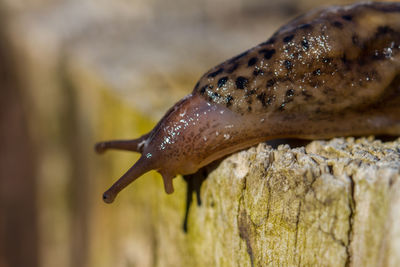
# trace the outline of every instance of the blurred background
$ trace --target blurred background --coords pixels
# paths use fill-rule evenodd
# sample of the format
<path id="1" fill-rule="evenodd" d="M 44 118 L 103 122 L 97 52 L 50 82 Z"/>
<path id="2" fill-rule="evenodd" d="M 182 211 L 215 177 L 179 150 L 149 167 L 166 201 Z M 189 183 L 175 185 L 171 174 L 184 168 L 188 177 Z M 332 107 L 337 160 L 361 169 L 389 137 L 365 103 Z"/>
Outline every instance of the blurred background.
<path id="1" fill-rule="evenodd" d="M 93 152 L 93 144 L 101 139 L 134 138 L 150 130 L 167 109 L 176 101 L 190 92 L 200 76 L 211 67 L 267 39 L 279 27 L 295 16 L 321 5 L 344 4 L 355 1 L 277 0 L 30 0 L 0 0 L 0 239 L 0 267 L 37 266 L 49 267 L 118 266 L 184 266 L 181 260 L 174 258 L 174 251 L 190 247 L 181 229 L 177 235 L 171 228 L 180 228 L 184 213 L 185 185 L 181 178 L 175 179 L 176 192 L 172 197 L 164 194 L 160 176 L 150 173 L 125 190 L 113 205 L 105 205 L 101 199 L 102 192 L 136 161 L 138 155 L 112 152 L 100 157 Z"/>

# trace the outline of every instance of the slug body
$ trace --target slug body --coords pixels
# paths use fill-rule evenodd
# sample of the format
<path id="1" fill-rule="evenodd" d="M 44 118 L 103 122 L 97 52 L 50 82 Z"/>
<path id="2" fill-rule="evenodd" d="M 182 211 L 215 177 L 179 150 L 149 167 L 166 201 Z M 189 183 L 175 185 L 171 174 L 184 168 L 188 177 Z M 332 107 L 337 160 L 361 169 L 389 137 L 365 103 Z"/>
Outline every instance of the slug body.
<path id="1" fill-rule="evenodd" d="M 215 67 L 205 74 L 196 85 L 193 92 L 172 107 L 151 132 L 137 139 L 102 142 L 96 145 L 96 150 L 101 153 L 107 149 L 120 149 L 140 152 L 142 156 L 103 196 L 104 202 L 111 203 L 119 192 L 130 183 L 149 170 L 156 170 L 162 175 L 166 193 L 173 193 L 172 179 L 178 174 L 193 174 L 200 168 L 225 155 L 270 139 L 291 137 L 309 139 L 354 135 L 379 134 L 400 135 L 400 3 L 367 3 L 348 6 L 336 7 L 313 11 L 292 21 L 278 30 L 269 40 Z"/>

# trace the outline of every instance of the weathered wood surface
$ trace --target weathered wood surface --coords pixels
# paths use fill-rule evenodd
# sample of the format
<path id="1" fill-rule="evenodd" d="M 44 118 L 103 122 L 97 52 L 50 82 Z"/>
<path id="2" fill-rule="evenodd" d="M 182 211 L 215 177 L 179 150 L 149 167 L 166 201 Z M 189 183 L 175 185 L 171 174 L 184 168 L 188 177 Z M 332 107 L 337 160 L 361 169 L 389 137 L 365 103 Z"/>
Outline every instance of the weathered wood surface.
<path id="1" fill-rule="evenodd" d="M 197 8 L 188 9 L 185 19 L 170 23 L 167 7 L 135 13 L 116 0 L 118 8 L 108 2 L 92 4 L 88 1 L 59 1 L 52 5 L 11 11 L 7 25 L 9 40 L 15 51 L 15 61 L 24 80 L 23 102 L 26 106 L 29 130 L 37 157 L 38 232 L 40 266 L 254 266 L 400 266 L 400 140 L 384 143 L 371 139 L 338 139 L 312 142 L 305 147 L 293 148 L 282 146 L 274 149 L 263 144 L 235 154 L 223 160 L 201 185 L 202 206 L 197 206 L 195 196 L 190 208 L 187 235 L 182 230 L 186 198 L 186 184 L 180 176 L 174 180 L 176 191 L 172 196 L 165 195 L 160 176 L 152 172 L 139 179 L 122 193 L 113 205 L 105 205 L 101 200 L 101 193 L 137 159 L 136 155 L 114 151 L 100 157 L 93 153 L 93 142 L 103 139 L 136 137 L 151 129 L 166 109 L 191 89 L 203 71 L 222 60 L 263 40 L 286 19 L 274 17 L 257 16 L 269 27 L 255 27 L 253 32 L 224 22 L 234 11 L 240 13 L 240 5 L 228 7 L 231 13 L 209 13 L 207 23 L 193 33 L 193 29 L 203 18 Z M 153 23 L 149 22 L 153 12 L 164 13 Z M 187 24 L 182 22 L 193 17 L 199 20 Z M 217 45 L 220 40 L 233 46 Z M 209 29 L 221 29 L 216 35 Z"/>
<path id="2" fill-rule="evenodd" d="M 399 142 L 383 143 L 369 139 L 350 139 L 335 139 L 327 142 L 315 141 L 304 147 L 291 149 L 287 146 L 279 146 L 276 150 L 262 144 L 257 147 L 236 154 L 223 161 L 219 167 L 211 174 L 202 187 L 203 206 L 194 209 L 189 220 L 189 239 L 195 239 L 194 250 L 198 256 L 197 266 L 213 265 L 226 266 L 363 266 L 396 266 L 400 263 L 399 250 L 400 238 L 399 234 L 400 150 Z"/>

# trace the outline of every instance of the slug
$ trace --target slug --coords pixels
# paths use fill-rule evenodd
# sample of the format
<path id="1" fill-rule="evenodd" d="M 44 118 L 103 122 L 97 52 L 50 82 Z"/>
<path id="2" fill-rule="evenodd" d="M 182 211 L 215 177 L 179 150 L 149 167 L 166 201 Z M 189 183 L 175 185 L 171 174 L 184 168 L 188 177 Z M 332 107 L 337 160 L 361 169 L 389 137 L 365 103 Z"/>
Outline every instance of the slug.
<path id="1" fill-rule="evenodd" d="M 310 12 L 293 20 L 281 28 L 268 40 L 213 68 L 202 76 L 192 92 L 169 109 L 152 131 L 137 139 L 108 141 L 97 143 L 95 149 L 99 153 L 109 149 L 129 150 L 142 153 L 140 159 L 116 182 L 103 194 L 103 201 L 111 203 L 120 191 L 143 174 L 151 170 L 157 170 L 162 176 L 166 193 L 171 194 L 174 190 L 172 180 L 177 174 L 188 175 L 216 160 L 229 154 L 267 140 L 280 138 L 323 139 L 337 136 L 386 135 L 400 135 L 400 3 L 362 3 L 346 6 L 335 6 Z"/>

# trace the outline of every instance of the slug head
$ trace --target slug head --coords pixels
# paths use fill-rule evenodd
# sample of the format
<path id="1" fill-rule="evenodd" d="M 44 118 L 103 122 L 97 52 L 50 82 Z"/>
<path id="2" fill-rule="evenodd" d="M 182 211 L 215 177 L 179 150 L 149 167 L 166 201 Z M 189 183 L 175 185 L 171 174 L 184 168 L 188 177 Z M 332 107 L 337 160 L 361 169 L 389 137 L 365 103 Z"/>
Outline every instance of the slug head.
<path id="1" fill-rule="evenodd" d="M 188 95 L 169 110 L 151 132 L 137 139 L 131 140 L 119 140 L 96 143 L 95 149 L 99 154 L 109 149 L 116 149 L 134 151 L 142 154 L 139 160 L 116 182 L 104 193 L 103 200 L 107 203 L 112 203 L 120 191 L 143 174 L 151 170 L 156 170 L 162 175 L 166 193 L 170 194 L 174 191 L 172 180 L 177 174 L 189 174 L 194 173 L 201 167 L 227 154 L 237 150 L 237 143 L 231 130 L 237 131 L 243 123 L 239 123 L 239 116 L 222 105 L 211 103 L 196 95 Z"/>

